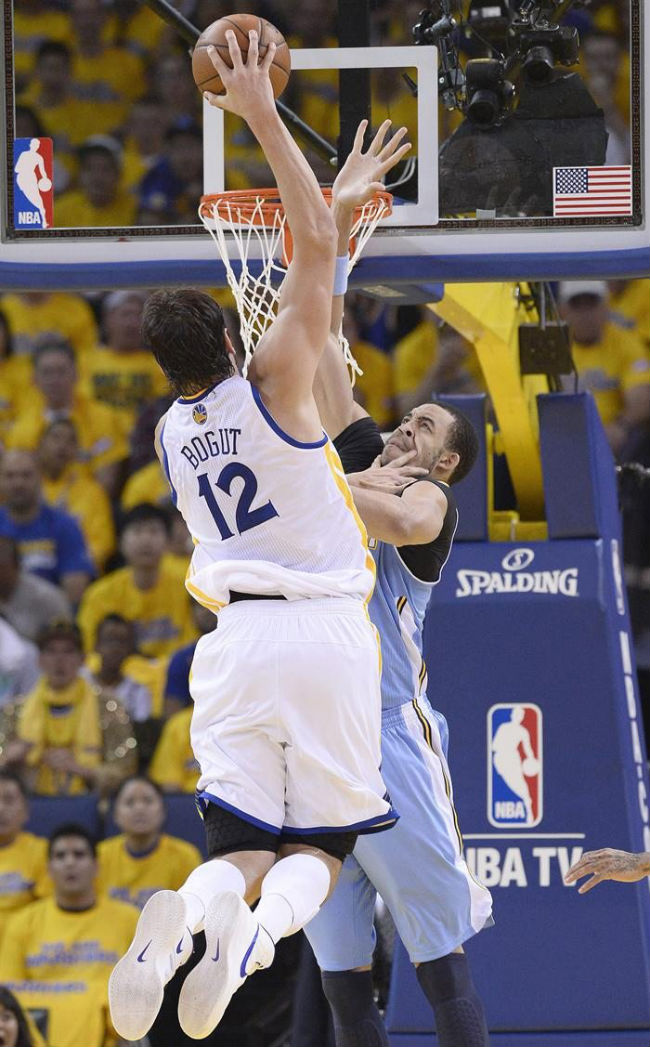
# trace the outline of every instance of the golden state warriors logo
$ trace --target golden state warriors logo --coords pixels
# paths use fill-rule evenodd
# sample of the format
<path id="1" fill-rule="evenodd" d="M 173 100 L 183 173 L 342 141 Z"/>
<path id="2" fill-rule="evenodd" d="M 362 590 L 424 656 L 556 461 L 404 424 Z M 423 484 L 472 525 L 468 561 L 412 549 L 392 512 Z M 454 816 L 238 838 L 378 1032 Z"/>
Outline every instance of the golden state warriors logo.
<path id="1" fill-rule="evenodd" d="M 207 419 L 207 410 L 203 404 L 197 404 L 193 409 L 192 413 L 192 417 L 195 423 L 200 424 L 204 424 Z"/>

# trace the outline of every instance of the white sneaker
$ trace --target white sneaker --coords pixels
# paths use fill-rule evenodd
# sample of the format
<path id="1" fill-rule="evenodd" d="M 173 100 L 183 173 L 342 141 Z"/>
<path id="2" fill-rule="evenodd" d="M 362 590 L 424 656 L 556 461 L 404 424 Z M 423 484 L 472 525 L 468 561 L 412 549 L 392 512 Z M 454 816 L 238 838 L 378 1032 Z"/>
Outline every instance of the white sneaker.
<path id="1" fill-rule="evenodd" d="M 164 890 L 156 893 L 146 903 L 139 918 L 133 941 L 124 957 L 117 964 L 109 977 L 109 1003 L 112 1022 L 120 1037 L 131 1041 L 141 1039 L 150 1029 L 159 1011 L 163 998 L 164 987 L 178 968 L 190 958 L 193 946 L 191 933 L 186 925 L 185 903 L 181 895 L 174 891 Z"/>
<path id="2" fill-rule="evenodd" d="M 187 1035 L 196 1039 L 203 1039 L 218 1025 L 232 997 L 248 976 L 258 969 L 270 966 L 273 960 L 274 946 L 269 934 L 259 924 L 250 908 L 236 892 L 226 891 L 216 896 L 207 907 L 205 921 L 206 952 L 195 968 L 188 975 L 181 989 L 178 1012 L 180 1025 Z"/>

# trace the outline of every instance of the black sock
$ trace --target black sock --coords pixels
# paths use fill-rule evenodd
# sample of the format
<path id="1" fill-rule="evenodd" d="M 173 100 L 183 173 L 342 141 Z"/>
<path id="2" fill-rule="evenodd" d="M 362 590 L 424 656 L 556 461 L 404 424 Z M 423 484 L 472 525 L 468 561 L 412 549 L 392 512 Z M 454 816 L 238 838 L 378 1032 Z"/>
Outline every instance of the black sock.
<path id="1" fill-rule="evenodd" d="M 416 971 L 419 983 L 434 1011 L 437 1037 L 440 1047 L 489 1047 L 489 1037 L 483 1007 L 471 978 L 466 955 L 462 953 L 453 953 L 439 959 L 420 964 Z"/>
<path id="2" fill-rule="evenodd" d="M 336 1047 L 389 1047 L 389 1041 L 385 1027 L 374 1000 L 372 971 L 355 971 L 333 972 L 322 971 L 323 990 L 332 1010 L 335 1033 Z"/>

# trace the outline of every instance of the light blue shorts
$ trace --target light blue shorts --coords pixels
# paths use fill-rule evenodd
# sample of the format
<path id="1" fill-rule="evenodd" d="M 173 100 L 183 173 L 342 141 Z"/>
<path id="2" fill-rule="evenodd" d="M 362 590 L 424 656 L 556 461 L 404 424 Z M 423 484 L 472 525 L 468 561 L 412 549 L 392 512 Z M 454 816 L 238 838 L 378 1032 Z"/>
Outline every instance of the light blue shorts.
<path id="1" fill-rule="evenodd" d="M 447 725 L 444 717 L 433 710 L 425 698 L 421 698 L 384 711 L 382 721 L 382 774 L 392 801 L 402 817 L 395 827 L 384 833 L 359 838 L 353 854 L 345 861 L 334 893 L 305 930 L 322 970 L 339 971 L 371 965 L 375 942 L 373 919 L 377 892 L 386 903 L 413 964 L 444 957 L 485 926 L 491 926 L 492 901 L 489 891 L 472 877 L 463 856 L 446 755 Z"/>

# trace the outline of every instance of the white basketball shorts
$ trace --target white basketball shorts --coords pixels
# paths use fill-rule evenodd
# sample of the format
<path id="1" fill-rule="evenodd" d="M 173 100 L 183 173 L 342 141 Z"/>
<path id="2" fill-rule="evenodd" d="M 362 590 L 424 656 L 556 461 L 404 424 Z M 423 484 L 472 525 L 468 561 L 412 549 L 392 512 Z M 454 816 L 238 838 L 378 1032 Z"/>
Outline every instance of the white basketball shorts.
<path id="1" fill-rule="evenodd" d="M 398 817 L 392 810 L 380 772 L 380 659 L 377 635 L 361 602 L 344 597 L 293 601 L 276 600 L 240 601 L 221 610 L 217 630 L 199 639 L 192 667 L 190 690 L 195 703 L 191 727 L 191 743 L 202 772 L 196 792 L 202 801 L 211 801 L 266 830 L 287 836 L 337 831 L 375 832 L 393 825 Z"/>

